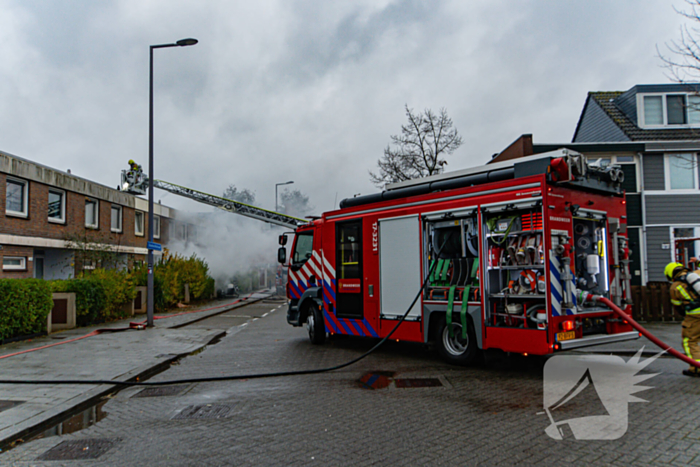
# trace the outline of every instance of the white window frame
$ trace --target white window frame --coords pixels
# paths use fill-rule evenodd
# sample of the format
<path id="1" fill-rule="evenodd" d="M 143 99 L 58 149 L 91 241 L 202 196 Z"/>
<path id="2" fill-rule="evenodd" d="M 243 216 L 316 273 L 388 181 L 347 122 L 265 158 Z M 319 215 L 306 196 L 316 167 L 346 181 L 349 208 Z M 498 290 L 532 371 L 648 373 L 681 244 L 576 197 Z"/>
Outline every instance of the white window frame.
<path id="1" fill-rule="evenodd" d="M 95 229 L 99 229 L 99 200 L 91 198 L 85 198 L 86 210 L 87 215 L 87 204 L 92 203 L 95 207 L 94 211 L 95 224 L 87 224 L 87 216 L 86 214 L 85 227 L 88 228 Z"/>
<path id="2" fill-rule="evenodd" d="M 153 218 L 154 219 L 153 226 L 153 238 L 156 239 L 160 239 L 161 237 L 161 216 L 155 215 L 154 213 Z"/>
<path id="3" fill-rule="evenodd" d="M 23 185 L 23 207 L 21 212 L 9 210 L 7 208 L 7 201 L 5 202 L 6 216 L 20 217 L 27 218 L 29 213 L 28 210 L 28 197 L 29 193 L 28 192 L 29 182 L 26 180 L 8 176 L 6 177 L 5 200 L 7 196 L 7 181 L 8 181 Z"/>
<path id="4" fill-rule="evenodd" d="M 678 128 L 700 128 L 700 123 L 690 124 L 691 123 L 679 124 L 668 124 L 667 100 L 667 96 L 680 95 L 685 95 L 686 99 L 686 122 L 690 122 L 690 116 L 688 112 L 689 97 L 698 95 L 694 93 L 680 92 L 665 92 L 663 93 L 641 93 L 637 94 L 637 111 L 638 127 L 645 129 Z M 663 124 L 651 124 L 647 125 L 645 122 L 644 103 L 644 97 L 658 97 L 656 96 L 662 97 L 662 112 Z"/>
<path id="5" fill-rule="evenodd" d="M 694 232 L 693 237 L 700 237 L 700 228 L 696 225 L 680 224 L 676 224 L 669 227 L 669 236 L 670 240 L 671 252 L 670 250 L 671 261 L 676 261 L 675 242 L 676 238 L 674 234 L 674 229 L 688 228 L 692 228 Z M 700 251 L 700 241 L 694 241 L 696 251 Z"/>
<path id="6" fill-rule="evenodd" d="M 47 210 L 47 218 L 49 222 L 53 223 L 62 224 L 66 224 L 66 192 L 63 190 L 55 188 L 49 188 L 47 196 L 47 208 L 48 206 L 48 198 L 51 193 L 60 195 L 61 199 L 61 217 L 55 218 L 49 216 Z"/>
<path id="7" fill-rule="evenodd" d="M 122 206 L 113 204 L 112 206 L 111 204 L 110 215 L 110 228 L 111 232 L 120 233 L 123 231 L 123 210 Z M 112 224 L 112 210 L 117 209 L 119 213 L 118 220 L 119 225 L 116 229 Z"/>
<path id="8" fill-rule="evenodd" d="M 134 213 L 134 223 L 135 235 L 138 236 L 143 237 L 145 234 L 145 214 L 143 211 L 135 210 Z M 138 230 L 138 226 L 137 217 L 140 215 L 142 219 L 141 224 L 141 231 Z"/>
<path id="9" fill-rule="evenodd" d="M 698 174 L 699 170 L 698 165 L 698 157 L 697 153 L 666 153 L 664 156 L 664 169 L 665 187 L 665 191 L 675 194 L 681 194 L 685 193 L 692 194 L 697 194 L 700 186 L 700 182 Z M 671 189 L 670 162 L 670 158 L 678 155 L 692 155 L 695 159 L 695 165 L 693 171 L 694 189 Z"/>
<path id="10" fill-rule="evenodd" d="M 27 271 L 27 258 L 18 256 L 3 256 L 3 270 L 10 271 Z M 5 259 L 20 260 L 20 265 L 5 265 Z"/>

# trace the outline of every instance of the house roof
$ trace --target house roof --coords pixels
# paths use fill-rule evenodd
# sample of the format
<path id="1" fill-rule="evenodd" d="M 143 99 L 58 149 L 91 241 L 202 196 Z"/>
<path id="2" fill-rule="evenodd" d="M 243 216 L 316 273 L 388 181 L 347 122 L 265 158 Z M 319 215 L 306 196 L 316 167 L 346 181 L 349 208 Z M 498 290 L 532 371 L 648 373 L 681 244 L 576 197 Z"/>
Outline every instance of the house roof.
<path id="1" fill-rule="evenodd" d="M 607 91 L 589 92 L 587 100 L 578 123 L 574 137 L 575 141 L 586 111 L 592 102 L 598 105 L 618 128 L 632 141 L 665 141 L 696 140 L 700 139 L 700 130 L 696 128 L 675 128 L 653 129 L 641 129 L 620 107 L 620 97 L 624 94 L 628 94 L 631 90 L 626 92 L 620 91 Z M 636 92 L 642 90 L 633 88 Z"/>

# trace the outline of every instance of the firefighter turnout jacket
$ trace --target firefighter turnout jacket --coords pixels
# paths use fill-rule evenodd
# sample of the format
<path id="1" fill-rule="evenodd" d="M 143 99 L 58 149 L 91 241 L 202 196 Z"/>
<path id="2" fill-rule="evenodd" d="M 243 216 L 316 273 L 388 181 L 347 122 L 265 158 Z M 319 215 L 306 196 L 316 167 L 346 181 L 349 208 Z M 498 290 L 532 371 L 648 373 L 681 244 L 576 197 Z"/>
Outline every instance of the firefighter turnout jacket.
<path id="1" fill-rule="evenodd" d="M 682 338 L 684 351 L 688 357 L 696 361 L 700 361 L 700 297 L 685 279 L 688 270 L 681 267 L 673 269 L 673 282 L 670 289 L 670 294 L 671 302 L 677 312 L 685 317 L 682 323 Z M 684 370 L 683 373 L 689 376 L 700 376 L 696 368 L 691 365 L 688 370 Z M 700 269 L 694 273 L 696 274 L 700 273 Z"/>
<path id="2" fill-rule="evenodd" d="M 670 289 L 670 300 L 676 311 L 683 315 L 698 315 L 700 318 L 700 298 L 697 294 L 686 282 L 680 279 L 689 271 L 679 268 L 674 275 L 674 280 Z M 700 269 L 694 272 L 700 275 Z"/>

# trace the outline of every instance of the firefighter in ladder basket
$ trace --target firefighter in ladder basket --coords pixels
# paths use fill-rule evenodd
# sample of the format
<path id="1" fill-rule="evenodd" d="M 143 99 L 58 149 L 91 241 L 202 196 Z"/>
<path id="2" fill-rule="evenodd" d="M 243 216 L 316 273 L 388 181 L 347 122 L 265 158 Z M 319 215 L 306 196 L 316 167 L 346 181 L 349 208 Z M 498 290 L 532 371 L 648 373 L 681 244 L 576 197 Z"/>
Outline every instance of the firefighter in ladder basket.
<path id="1" fill-rule="evenodd" d="M 675 311 L 685 318 L 682 323 L 683 348 L 689 358 L 700 362 L 700 270 L 690 271 L 680 263 L 672 262 L 667 265 L 664 272 L 668 280 L 672 282 L 670 290 L 670 299 Z M 692 366 L 687 370 L 683 370 L 684 375 L 695 377 L 700 377 L 700 372 Z"/>

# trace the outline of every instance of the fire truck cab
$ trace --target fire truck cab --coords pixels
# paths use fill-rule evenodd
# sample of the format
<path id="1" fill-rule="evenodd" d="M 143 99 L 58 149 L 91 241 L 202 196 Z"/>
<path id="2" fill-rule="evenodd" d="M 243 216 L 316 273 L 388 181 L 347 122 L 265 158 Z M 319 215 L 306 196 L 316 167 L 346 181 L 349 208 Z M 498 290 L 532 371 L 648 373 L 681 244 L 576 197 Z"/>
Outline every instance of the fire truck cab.
<path id="1" fill-rule="evenodd" d="M 342 200 L 339 210 L 329 212 L 296 230 L 288 265 L 287 297 L 290 301 L 286 319 L 292 326 L 306 325 L 312 343 L 324 343 L 327 333 L 384 338 L 403 315 L 407 317 L 390 338 L 434 344 L 442 357 L 451 363 L 466 364 L 472 362 L 480 349 L 496 348 L 508 352 L 541 355 L 579 347 L 637 338 L 630 325 L 616 318 L 612 310 L 580 299 L 588 294 L 603 295 L 622 307 L 631 305 L 625 199 L 620 187 L 623 175 L 619 167 L 590 167 L 583 155 L 564 149 L 540 155 L 394 184 L 384 192 Z M 286 251 L 282 246 L 279 260 L 286 261 Z M 420 299 L 410 307 L 418 292 Z"/>

